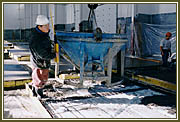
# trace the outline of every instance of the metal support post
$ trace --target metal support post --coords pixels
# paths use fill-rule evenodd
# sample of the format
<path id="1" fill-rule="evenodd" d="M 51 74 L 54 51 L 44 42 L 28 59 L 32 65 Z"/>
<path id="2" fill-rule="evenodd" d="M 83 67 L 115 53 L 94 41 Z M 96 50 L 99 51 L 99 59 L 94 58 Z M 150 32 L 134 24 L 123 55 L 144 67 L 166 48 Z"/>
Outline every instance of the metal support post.
<path id="1" fill-rule="evenodd" d="M 58 43 L 55 43 L 55 50 L 56 54 L 55 63 L 55 78 L 56 78 L 60 77 L 58 76 L 59 72 L 59 59 L 60 61 L 59 56 L 60 58 L 59 54 L 60 48 Z M 56 41 L 56 37 L 55 35 L 55 39 Z"/>
<path id="2" fill-rule="evenodd" d="M 124 75 L 124 71 L 125 59 L 125 50 L 121 50 L 121 77 L 125 76 Z"/>
<path id="3" fill-rule="evenodd" d="M 108 61 L 107 74 L 108 78 L 107 82 L 107 86 L 111 86 L 111 82 L 112 68 L 112 48 L 110 48 L 108 52 Z"/>
<path id="4" fill-rule="evenodd" d="M 85 43 L 81 42 L 80 47 L 80 86 L 83 86 L 83 82 L 84 72 L 84 44 Z"/>
<path id="5" fill-rule="evenodd" d="M 126 47 L 123 47 L 117 54 L 117 69 L 118 75 L 119 73 L 122 78 L 124 76 L 124 72 L 125 58 L 125 49 L 124 48 Z"/>

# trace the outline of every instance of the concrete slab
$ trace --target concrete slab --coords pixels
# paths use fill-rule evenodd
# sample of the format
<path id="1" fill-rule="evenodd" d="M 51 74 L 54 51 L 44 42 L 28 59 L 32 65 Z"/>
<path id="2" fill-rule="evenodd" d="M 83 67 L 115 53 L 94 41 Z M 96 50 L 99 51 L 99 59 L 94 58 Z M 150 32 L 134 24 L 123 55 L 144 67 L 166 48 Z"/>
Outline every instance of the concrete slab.
<path id="1" fill-rule="evenodd" d="M 9 50 L 9 55 L 12 56 L 14 55 L 12 54 L 23 53 L 29 53 L 31 51 L 28 49 L 9 49 L 8 52 Z"/>
<path id="2" fill-rule="evenodd" d="M 18 61 L 30 61 L 30 54 L 31 54 L 29 49 L 9 49 L 8 52 L 9 50 L 9 54 L 10 58 L 16 59 Z"/>
<path id="3" fill-rule="evenodd" d="M 176 110 L 170 106 L 166 105 L 161 105 L 162 102 L 166 102 L 170 100 L 163 100 L 168 98 L 165 94 L 138 86 L 125 84 L 126 85 L 119 85 L 109 88 L 102 86 L 97 85 L 92 88 L 88 89 L 82 89 L 72 88 L 71 86 L 67 85 L 56 87 L 51 83 L 56 82 L 52 80 L 49 85 L 45 87 L 46 91 L 47 92 L 52 95 L 52 98 L 48 97 L 41 99 L 42 103 L 45 108 L 40 108 L 43 106 L 35 99 L 30 99 L 26 96 L 29 96 L 26 91 L 22 90 L 4 91 L 4 113 L 8 114 L 6 118 L 45 118 L 53 117 L 51 118 L 79 119 L 77 118 L 85 119 L 89 118 L 90 119 L 133 119 L 141 119 L 145 118 L 152 119 L 176 119 Z M 160 102 L 156 102 L 160 104 L 153 104 L 153 101 L 149 101 L 149 103 L 146 99 L 147 104 L 143 104 L 142 100 L 146 100 L 143 98 L 146 98 L 156 101 L 161 100 Z M 48 115 L 47 110 L 52 115 L 50 116 Z M 53 89 L 57 89 L 53 91 L 51 90 L 52 86 L 53 85 Z M 152 99 L 156 96 L 159 99 Z M 162 101 L 161 101 L 162 97 L 165 97 Z M 60 91 L 62 91 L 60 96 Z M 65 99 L 60 99 L 63 97 Z"/>
<path id="4" fill-rule="evenodd" d="M 13 43 L 6 40 L 4 40 L 4 44 L 12 45 Z"/>
<path id="5" fill-rule="evenodd" d="M 14 46 L 10 46 L 6 44 L 4 45 L 4 49 L 10 49 L 14 48 Z"/>
<path id="6" fill-rule="evenodd" d="M 141 104 L 141 100 L 146 97 L 148 96 L 161 95 L 163 96 L 163 94 L 147 89 L 142 89 L 141 87 L 135 86 L 123 87 L 116 87 L 109 89 L 103 89 L 103 87 L 99 87 L 92 89 L 100 96 L 93 97 L 83 98 L 71 98 L 73 96 L 69 96 L 71 99 L 63 101 L 50 100 L 47 102 L 45 102 L 45 106 L 49 111 L 53 111 L 52 117 L 57 118 L 95 118 L 93 119 L 100 118 L 113 118 L 120 119 L 124 118 L 129 119 L 155 118 L 168 118 L 172 119 L 172 118 L 176 119 L 176 115 L 174 112 L 173 114 L 169 113 L 170 107 L 166 106 L 157 106 L 159 105 L 153 106 L 148 106 Z M 88 90 L 91 95 L 92 91 Z M 115 90 L 115 93 L 110 93 Z"/>
<path id="7" fill-rule="evenodd" d="M 29 45 L 14 45 L 14 48 L 17 49 L 29 49 Z"/>
<path id="8" fill-rule="evenodd" d="M 3 106 L 4 108 L 4 119 L 17 118 L 31 119 L 34 118 L 51 118 L 51 116 L 49 114 L 42 105 L 37 98 L 30 98 L 27 93 L 25 89 L 20 89 L 22 90 L 18 90 L 4 91 L 4 98 L 3 96 L 4 102 Z"/>
<path id="9" fill-rule="evenodd" d="M 19 63 L 15 60 L 11 59 L 6 59 L 8 60 L 4 60 L 4 81 L 13 81 L 18 80 L 31 79 L 31 77 L 29 73 L 30 72 L 26 70 L 22 65 L 18 64 Z"/>
<path id="10" fill-rule="evenodd" d="M 29 42 L 13 42 L 14 45 L 29 45 Z"/>
<path id="11" fill-rule="evenodd" d="M 14 55 L 14 59 L 18 61 L 30 61 L 30 55 Z"/>
<path id="12" fill-rule="evenodd" d="M 25 52 L 27 51 L 22 52 L 24 51 L 20 52 L 13 52 L 12 55 L 13 57 L 18 56 L 26 56 L 30 57 L 30 53 L 31 54 L 29 51 Z"/>

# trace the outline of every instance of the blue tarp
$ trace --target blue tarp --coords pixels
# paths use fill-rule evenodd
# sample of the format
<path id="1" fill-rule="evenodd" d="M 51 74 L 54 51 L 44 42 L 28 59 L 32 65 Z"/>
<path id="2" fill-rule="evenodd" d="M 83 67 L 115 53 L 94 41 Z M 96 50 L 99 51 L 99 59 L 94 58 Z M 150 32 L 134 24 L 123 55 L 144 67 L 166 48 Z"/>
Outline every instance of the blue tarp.
<path id="1" fill-rule="evenodd" d="M 170 32 L 172 33 L 171 44 L 171 49 L 172 53 L 175 52 L 176 52 L 176 12 L 172 13 L 154 14 L 140 14 L 136 15 L 135 19 L 134 35 L 134 51 L 136 51 L 137 56 L 147 56 L 160 55 L 160 41 L 165 38 L 165 36 L 166 32 Z M 121 34 L 121 32 L 125 32 L 127 36 L 128 40 L 127 44 L 126 42 L 126 47 L 128 51 L 131 51 L 132 46 L 131 39 L 132 34 L 131 21 L 131 17 L 126 17 L 128 18 L 121 17 L 123 18 L 118 18 L 118 26 L 123 27 L 124 25 L 126 26 L 124 31 L 119 31 Z M 126 53 L 129 54 L 129 52 Z"/>
<path id="2" fill-rule="evenodd" d="M 170 39 L 171 43 L 171 49 L 172 53 L 175 52 L 176 52 L 176 25 L 172 24 L 174 25 L 164 25 L 148 24 L 142 23 L 142 46 L 143 44 L 142 51 L 142 55 L 147 56 L 151 55 L 150 56 L 155 54 L 160 55 L 160 41 L 163 39 L 165 39 L 165 35 L 167 32 L 171 32 L 172 34 L 172 38 Z"/>

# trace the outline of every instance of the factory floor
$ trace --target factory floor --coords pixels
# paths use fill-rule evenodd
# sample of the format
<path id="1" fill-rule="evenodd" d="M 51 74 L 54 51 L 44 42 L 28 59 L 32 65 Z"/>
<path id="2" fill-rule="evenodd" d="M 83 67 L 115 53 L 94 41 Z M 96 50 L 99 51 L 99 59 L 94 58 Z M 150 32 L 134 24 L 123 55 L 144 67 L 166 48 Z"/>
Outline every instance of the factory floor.
<path id="1" fill-rule="evenodd" d="M 144 58 L 132 57 L 126 57 L 125 72 L 125 77 L 127 76 L 133 80 L 139 81 L 144 84 L 147 84 L 151 86 L 156 86 L 165 90 L 171 91 L 175 93 L 176 93 L 177 85 L 176 87 L 177 75 L 176 62 L 172 62 L 167 65 L 166 67 L 162 66 L 161 56 L 160 58 L 160 55 L 158 59 L 157 57 L 153 59 L 153 57 Z"/>
<path id="2" fill-rule="evenodd" d="M 171 119 L 176 119 L 176 95 L 169 95 L 156 91 L 152 90 L 147 87 L 135 85 L 131 82 L 126 81 L 122 84 L 118 84 L 112 87 L 108 88 L 103 85 L 97 84 L 92 87 L 89 82 L 89 87 L 82 89 L 75 88 L 74 84 L 69 82 L 76 82 L 72 80 L 66 80 L 64 85 L 57 86 L 58 90 L 55 91 L 47 89 L 51 86 L 46 87 L 44 94 L 49 95 L 49 97 L 44 99 L 40 101 L 35 97 L 30 97 L 26 89 L 23 88 L 19 89 L 4 90 L 3 101 L 3 110 L 4 108 L 3 117 L 5 119 L 51 119 L 55 118 L 68 119 L 93 119 L 98 119 L 102 118 L 107 119 L 139 119 L 148 118 L 152 119 L 156 118 Z M 9 79 L 19 74 L 17 72 L 25 72 L 27 79 L 31 75 L 27 75 L 27 71 L 23 67 L 24 63 L 19 64 L 15 60 L 9 59 L 4 60 L 4 79 Z M 20 76 L 25 77 L 21 75 L 17 78 L 20 78 Z M 12 72 L 14 74 L 8 74 Z M 116 79 L 116 83 L 119 79 Z"/>
<path id="3" fill-rule="evenodd" d="M 161 80 L 176 84 L 176 68 L 166 67 L 160 66 L 155 66 L 157 67 L 140 68 L 139 69 L 137 68 L 131 71 L 133 71 L 137 74 L 136 75 L 148 76 L 154 78 L 161 79 Z"/>
<path id="4" fill-rule="evenodd" d="M 66 81 L 64 85 L 60 85 L 58 90 L 54 91 L 52 90 L 48 90 L 44 93 L 52 97 L 45 98 L 44 100 L 40 101 L 35 97 L 30 97 L 26 89 L 4 90 L 3 103 L 4 114 L 3 119 L 47 119 L 51 118 L 51 119 L 55 118 L 68 119 L 98 119 L 102 118 L 107 119 L 140 119 L 147 118 L 154 119 L 158 118 L 165 119 L 176 119 L 177 116 L 176 111 L 176 95 L 167 95 L 157 91 L 152 90 L 147 87 L 135 85 L 129 82 L 126 82 L 123 84 L 116 85 L 112 87 L 108 88 L 102 85 L 97 84 L 92 87 L 91 86 L 87 88 L 81 89 L 75 88 L 71 85 L 70 81 Z M 48 85 L 47 88 L 51 88 Z"/>
<path id="5" fill-rule="evenodd" d="M 3 117 L 5 119 L 15 119 L 21 118 L 28 119 L 39 118 L 43 119 L 56 118 L 65 118 L 63 119 L 72 118 L 79 118 L 83 119 L 88 118 L 99 118 L 120 119 L 125 118 L 129 119 L 156 118 L 177 119 L 176 108 L 176 95 L 166 94 L 151 89 L 147 86 L 143 86 L 135 84 L 129 81 L 128 80 L 121 84 L 117 84 L 109 88 L 103 85 L 103 84 L 87 82 L 88 87 L 81 89 L 77 88 L 74 85 L 77 80 L 68 80 L 64 82 L 64 85 L 56 86 L 55 90 L 49 89 L 55 85 L 49 84 L 46 88 L 44 92 L 47 97 L 39 101 L 36 97 L 30 97 L 26 89 L 24 89 L 24 85 L 21 89 L 15 87 L 6 90 L 5 86 L 9 87 L 24 83 L 22 80 L 27 80 L 31 78 L 31 65 L 29 61 L 18 61 L 15 59 L 4 59 L 4 80 L 3 103 L 3 110 L 4 108 Z M 169 69 L 162 68 L 159 61 L 154 61 L 145 59 L 141 59 L 129 57 L 130 58 L 126 58 L 126 63 L 125 68 L 129 70 L 129 69 L 137 74 L 146 75 L 153 77 L 157 76 L 157 78 L 169 81 L 175 84 L 176 80 L 176 69 L 171 69 L 173 70 Z M 60 66 L 62 71 L 70 70 L 73 69 L 73 66 L 64 60 L 64 62 L 61 58 Z M 121 80 L 115 72 L 112 82 L 117 82 Z M 18 49 L 21 50 L 27 49 L 27 46 L 18 46 Z M 21 81 L 21 83 L 15 82 L 13 81 Z M 11 49 L 9 49 L 13 52 L 17 52 Z M 49 81 L 53 81 L 50 78 Z M 55 64 L 52 62 L 53 66 Z M 12 85 L 11 83 L 15 83 Z"/>
<path id="6" fill-rule="evenodd" d="M 109 88 L 102 85 L 95 85 L 90 88 L 76 88 L 73 86 L 66 84 L 60 86 L 56 86 L 56 90 L 55 91 L 51 89 L 53 83 L 51 82 L 46 86 L 46 90 L 44 90 L 44 94 L 48 96 L 48 97 L 43 98 L 39 101 L 36 97 L 29 97 L 27 90 L 23 89 L 12 90 L 4 91 L 4 100 L 3 104 L 4 108 L 4 119 L 50 119 L 48 118 L 55 119 L 90 119 L 141 119 L 145 118 L 152 119 L 176 119 L 176 96 L 164 94 L 157 91 L 155 91 L 143 86 L 135 85 L 127 81 L 123 84 L 120 84 Z"/>

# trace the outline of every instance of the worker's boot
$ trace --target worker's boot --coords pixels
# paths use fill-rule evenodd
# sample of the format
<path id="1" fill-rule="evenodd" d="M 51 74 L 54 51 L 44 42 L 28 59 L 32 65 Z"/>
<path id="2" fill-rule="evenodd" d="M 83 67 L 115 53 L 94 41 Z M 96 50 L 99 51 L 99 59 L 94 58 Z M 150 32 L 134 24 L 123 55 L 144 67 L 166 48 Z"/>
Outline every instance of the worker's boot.
<path id="1" fill-rule="evenodd" d="M 44 97 L 43 93 L 43 89 L 42 88 L 38 88 L 33 86 L 32 87 L 33 96 L 38 97 L 36 98 L 40 99 Z"/>

